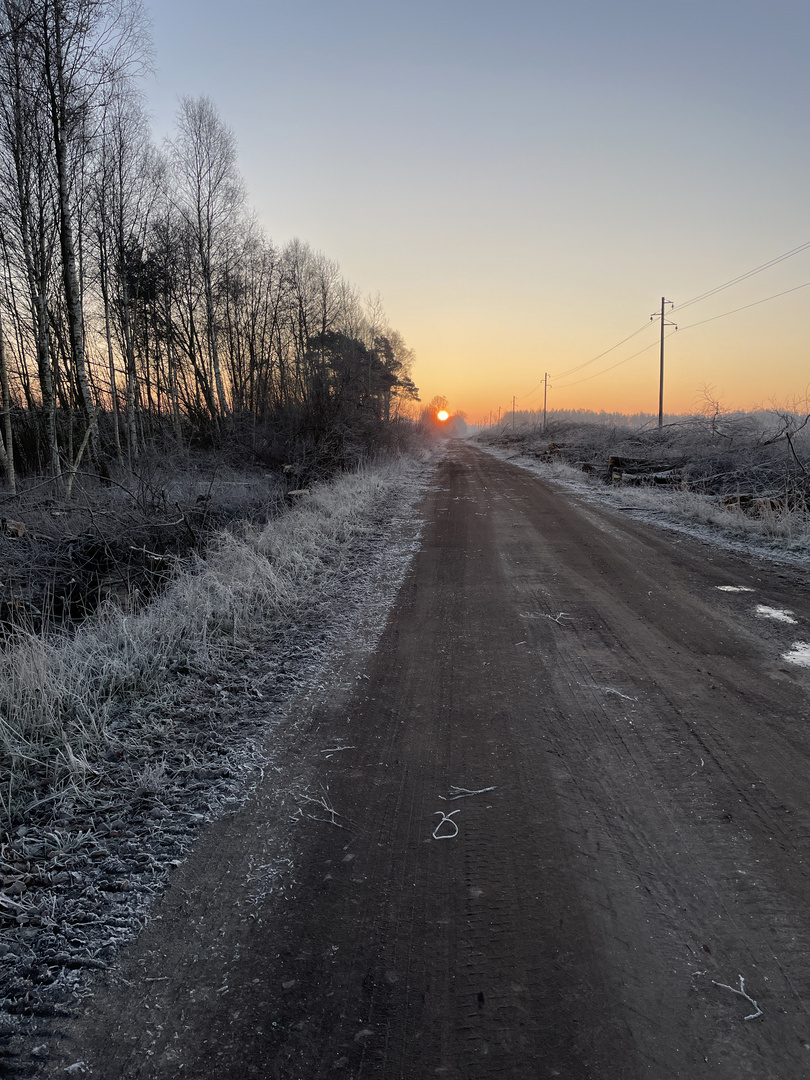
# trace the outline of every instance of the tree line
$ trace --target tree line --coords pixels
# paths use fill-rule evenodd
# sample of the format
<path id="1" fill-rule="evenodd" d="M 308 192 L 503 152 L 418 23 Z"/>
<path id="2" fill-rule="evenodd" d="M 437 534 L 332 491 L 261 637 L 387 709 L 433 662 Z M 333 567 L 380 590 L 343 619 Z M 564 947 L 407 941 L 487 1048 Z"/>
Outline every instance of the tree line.
<path id="1" fill-rule="evenodd" d="M 363 300 L 334 262 L 297 240 L 279 249 L 264 234 L 250 208 L 238 167 L 236 139 L 208 97 L 181 99 L 173 138 L 156 147 L 143 103 L 143 81 L 150 66 L 150 46 L 138 0 L 0 0 L 0 463 L 12 492 L 19 472 L 45 471 L 69 489 L 83 460 L 133 469 L 140 455 L 157 442 L 177 445 L 240 443 L 268 460 L 307 446 L 338 458 L 376 440 L 419 394 L 410 377 L 411 352 L 399 334 L 389 327 L 379 300 Z"/>

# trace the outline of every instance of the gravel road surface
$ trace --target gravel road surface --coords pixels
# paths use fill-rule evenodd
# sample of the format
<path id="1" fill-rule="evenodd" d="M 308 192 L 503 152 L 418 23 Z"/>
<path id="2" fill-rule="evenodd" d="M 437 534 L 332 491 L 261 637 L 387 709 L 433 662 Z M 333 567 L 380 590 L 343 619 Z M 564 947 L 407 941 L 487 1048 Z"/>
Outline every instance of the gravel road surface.
<path id="1" fill-rule="evenodd" d="M 285 1080 L 492 1080 L 496 1078 L 784 1080 L 810 1076 L 810 877 L 810 672 L 796 643 L 810 640 L 807 571 L 743 557 L 569 497 L 528 472 L 457 442 L 444 457 L 425 500 L 423 541 L 373 657 L 344 662 L 301 703 L 288 741 L 254 797 L 238 812 L 211 826 L 177 874 L 153 921 L 77 1019 L 62 1029 L 44 1076 L 89 1075 L 101 1080 L 226 1080 L 251 1077 Z"/>

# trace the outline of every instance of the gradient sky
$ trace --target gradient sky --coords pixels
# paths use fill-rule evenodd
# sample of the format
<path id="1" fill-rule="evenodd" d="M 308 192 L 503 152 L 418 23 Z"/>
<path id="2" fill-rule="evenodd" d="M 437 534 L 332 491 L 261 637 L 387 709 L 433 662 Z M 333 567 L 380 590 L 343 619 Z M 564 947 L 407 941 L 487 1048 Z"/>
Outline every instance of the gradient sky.
<path id="1" fill-rule="evenodd" d="M 493 409 L 542 407 L 542 373 L 551 372 L 550 407 L 658 411 L 657 323 L 577 374 L 560 377 L 643 326 L 664 295 L 678 305 L 810 240 L 810 7 L 805 0 L 681 0 L 673 4 L 603 0 L 429 0 L 299 0 L 282 4 L 273 0 L 147 0 L 158 70 L 146 89 L 157 139 L 170 132 L 180 95 L 209 95 L 239 139 L 241 168 L 266 233 L 279 245 L 296 236 L 325 252 L 364 293 L 380 293 L 390 321 L 416 352 L 414 378 L 425 401 L 440 393 L 475 422 Z M 666 344 L 666 409 L 694 410 L 707 383 L 728 409 L 803 400 L 810 385 L 810 287 L 690 330 L 686 326 L 810 281 L 810 249 L 671 317 L 682 327 Z M 582 381 L 648 345 L 652 348 L 608 373 Z"/>

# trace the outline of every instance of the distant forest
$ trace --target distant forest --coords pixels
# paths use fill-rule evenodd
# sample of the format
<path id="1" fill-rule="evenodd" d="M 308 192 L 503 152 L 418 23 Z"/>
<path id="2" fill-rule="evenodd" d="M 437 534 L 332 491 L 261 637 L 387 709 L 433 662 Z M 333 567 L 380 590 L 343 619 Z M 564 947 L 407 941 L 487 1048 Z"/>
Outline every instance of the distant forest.
<path id="1" fill-rule="evenodd" d="M 409 375 L 412 354 L 399 334 L 388 326 L 380 301 L 365 299 L 342 277 L 337 264 L 296 240 L 279 249 L 265 236 L 250 208 L 238 168 L 236 139 L 207 97 L 182 99 L 173 137 L 159 148 L 153 142 L 141 92 L 151 49 L 137 0 L 0 0 L 0 468 L 13 492 L 18 474 L 39 472 L 68 481 L 80 467 L 133 469 L 143 452 L 200 446 L 239 447 L 270 466 L 302 452 L 349 460 L 385 440 L 418 392 Z"/>

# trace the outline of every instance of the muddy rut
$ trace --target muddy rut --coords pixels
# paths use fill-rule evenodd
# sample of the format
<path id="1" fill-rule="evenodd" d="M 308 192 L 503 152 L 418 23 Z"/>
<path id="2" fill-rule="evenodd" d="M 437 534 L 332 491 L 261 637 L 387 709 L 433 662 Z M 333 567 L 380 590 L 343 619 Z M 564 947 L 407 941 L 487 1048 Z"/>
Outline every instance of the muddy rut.
<path id="1" fill-rule="evenodd" d="M 66 1068 L 102 1079 L 239 1078 L 424 1080 L 690 1078 L 785 1080 L 810 1074 L 810 886 L 807 859 L 810 836 L 810 670 L 785 659 L 795 642 L 810 639 L 810 611 L 805 572 L 744 558 L 566 497 L 536 477 L 464 444 L 454 444 L 424 502 L 424 538 L 374 656 L 334 671 L 305 703 L 259 792 L 242 810 L 211 827 L 178 873 L 154 920 L 76 1020 L 55 1034 L 45 1076 Z M 791 615 L 757 614 L 757 604 Z"/>

